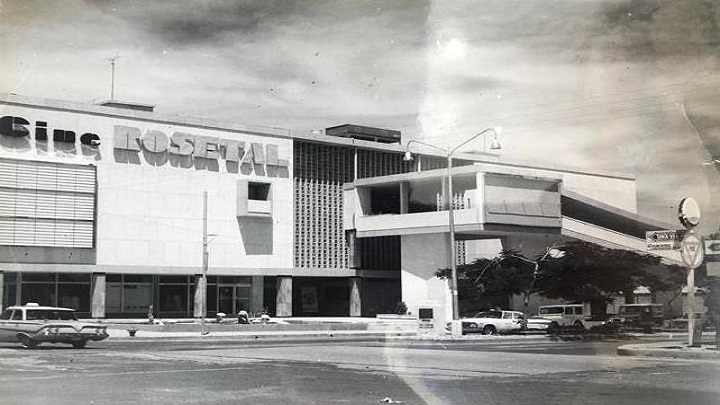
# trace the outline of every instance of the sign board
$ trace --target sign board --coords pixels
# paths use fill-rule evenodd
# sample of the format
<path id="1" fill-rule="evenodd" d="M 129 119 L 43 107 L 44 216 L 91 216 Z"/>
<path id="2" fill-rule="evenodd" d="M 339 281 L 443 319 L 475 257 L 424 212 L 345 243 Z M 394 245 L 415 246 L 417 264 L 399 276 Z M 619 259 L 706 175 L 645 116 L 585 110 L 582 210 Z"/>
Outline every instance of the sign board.
<path id="1" fill-rule="evenodd" d="M 706 239 L 704 242 L 704 246 L 705 250 L 704 252 L 708 261 L 720 261 L 720 239 Z"/>
<path id="2" fill-rule="evenodd" d="M 687 266 L 693 269 L 699 267 L 702 263 L 704 258 L 702 241 L 698 236 L 691 232 L 689 232 L 683 239 L 681 243 L 681 248 L 680 250 L 683 261 Z"/>
<path id="3" fill-rule="evenodd" d="M 720 262 L 708 262 L 706 263 L 707 267 L 707 276 L 710 277 L 720 277 Z"/>
<path id="4" fill-rule="evenodd" d="M 700 224 L 701 214 L 700 207 L 694 199 L 688 197 L 683 199 L 682 199 L 679 205 L 678 217 L 682 225 L 688 228 L 692 228 Z"/>
<path id="5" fill-rule="evenodd" d="M 685 230 L 658 230 L 654 231 L 647 231 L 646 236 L 647 250 L 679 250 L 681 242 L 686 232 Z"/>

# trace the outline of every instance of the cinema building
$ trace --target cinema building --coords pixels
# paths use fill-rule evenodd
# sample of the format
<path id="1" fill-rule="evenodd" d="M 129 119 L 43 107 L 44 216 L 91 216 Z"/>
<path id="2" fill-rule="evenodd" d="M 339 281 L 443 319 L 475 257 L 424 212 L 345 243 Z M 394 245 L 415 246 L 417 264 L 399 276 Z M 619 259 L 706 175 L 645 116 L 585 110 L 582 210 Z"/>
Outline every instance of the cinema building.
<path id="1" fill-rule="evenodd" d="M 448 266 L 447 157 L 424 150 L 411 161 L 404 161 L 400 132 L 347 125 L 327 129 L 324 134 L 294 134 L 282 129 L 172 117 L 153 112 L 152 106 L 112 102 L 96 105 L 6 95 L 0 96 L 0 282 L 3 306 L 28 302 L 77 308 L 82 316 L 99 318 L 146 317 L 149 307 L 156 317 L 199 317 L 203 285 L 203 235 L 208 234 L 207 314 L 267 311 L 274 316 L 370 316 L 391 312 L 401 300 L 412 310 L 429 299 L 445 306 L 449 299 L 447 283 L 434 277 L 435 270 Z M 580 239 L 644 251 L 645 231 L 668 226 L 636 216 L 635 180 L 626 175 L 503 163 L 501 157 L 461 155 L 455 161 L 453 173 L 453 203 L 458 241 L 453 252 L 460 262 L 484 255 L 496 255 L 500 247 L 517 247 L 530 256 L 559 240 Z M 203 232 L 203 194 L 207 192 L 207 231 Z"/>

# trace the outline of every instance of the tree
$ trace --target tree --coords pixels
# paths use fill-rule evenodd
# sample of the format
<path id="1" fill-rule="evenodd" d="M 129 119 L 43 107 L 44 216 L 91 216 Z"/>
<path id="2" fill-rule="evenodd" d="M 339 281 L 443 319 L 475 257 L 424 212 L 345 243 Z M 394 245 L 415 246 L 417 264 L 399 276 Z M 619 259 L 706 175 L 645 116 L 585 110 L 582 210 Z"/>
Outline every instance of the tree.
<path id="1" fill-rule="evenodd" d="M 680 288 L 684 279 L 684 272 L 677 266 L 663 265 L 659 257 L 627 250 L 606 248 L 602 246 L 582 241 L 567 242 L 561 249 L 566 253 L 562 258 L 548 258 L 540 263 L 536 284 L 537 292 L 549 298 L 560 298 L 570 301 L 591 302 L 594 312 L 604 314 L 604 304 L 608 304 L 617 293 L 624 293 L 627 299 L 631 299 L 633 291 L 640 286 L 646 286 L 654 290 L 670 290 Z"/>
<path id="2" fill-rule="evenodd" d="M 523 260 L 520 252 L 516 250 L 503 250 L 496 259 L 479 259 L 467 264 L 457 266 L 459 309 L 460 314 L 467 314 L 474 313 L 479 310 L 497 307 L 507 307 L 509 303 L 509 297 L 513 294 L 523 294 L 532 282 L 534 266 L 528 259 Z M 436 277 L 443 279 L 450 279 L 450 269 L 446 268 L 436 271 Z"/>
<path id="3" fill-rule="evenodd" d="M 604 315 L 605 306 L 621 291 L 628 299 L 632 299 L 632 293 L 638 286 L 645 286 L 654 291 L 667 290 L 677 290 L 679 296 L 686 272 L 679 266 L 662 264 L 659 257 L 626 250 L 605 248 L 599 245 L 581 241 L 573 241 L 556 248 L 565 254 L 556 258 L 546 254 L 530 259 L 517 250 L 503 250 L 495 259 L 481 259 L 457 267 L 459 308 L 461 314 L 473 313 L 479 310 L 495 307 L 507 307 L 512 294 L 524 295 L 536 293 L 549 298 L 559 298 L 573 302 L 590 302 L 594 312 Z M 446 268 L 437 271 L 436 276 L 444 280 L 450 278 L 450 270 Z"/>

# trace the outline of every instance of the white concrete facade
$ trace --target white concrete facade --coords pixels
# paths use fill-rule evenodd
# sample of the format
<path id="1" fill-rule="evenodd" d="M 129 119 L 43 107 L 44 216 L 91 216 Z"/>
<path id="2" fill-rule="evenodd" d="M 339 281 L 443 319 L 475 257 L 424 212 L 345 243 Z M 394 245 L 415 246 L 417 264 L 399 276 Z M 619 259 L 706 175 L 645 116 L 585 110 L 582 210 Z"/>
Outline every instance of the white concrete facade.
<path id="1" fill-rule="evenodd" d="M 212 274 L 263 274 L 266 268 L 289 272 L 292 268 L 293 191 L 292 184 L 292 140 L 273 132 L 265 133 L 226 130 L 148 120 L 139 113 L 137 118 L 113 116 L 113 109 L 103 109 L 104 113 L 62 110 L 40 106 L 2 105 L 0 115 L 19 117 L 30 123 L 23 126 L 30 132 L 26 138 L 3 137 L 0 157 L 25 160 L 97 166 L 97 194 L 95 243 L 96 259 L 91 270 L 105 272 L 186 274 L 200 271 L 202 263 L 202 192 L 208 192 L 208 232 L 211 236 L 209 267 Z M 245 164 L 227 159 L 223 150 L 209 158 L 172 154 L 165 149 L 172 147 L 172 134 L 186 134 L 184 146 L 191 147 L 201 139 L 211 142 L 206 153 L 226 141 L 245 144 L 240 150 L 248 160 Z M 255 213 L 238 215 L 238 180 L 269 185 L 268 201 L 250 201 L 250 205 L 264 204 Z M 137 151 L 118 148 L 117 138 L 130 127 L 139 135 Z M 76 133 L 74 143 L 52 141 L 55 128 Z M 34 139 L 38 121 L 47 125 L 48 141 Z M 99 145 L 83 145 L 79 138 L 86 133 L 98 135 Z M 281 162 L 274 173 L 269 173 L 268 153 Z M 165 142 L 160 153 L 149 150 L 157 143 Z M 22 271 L 32 271 L 38 266 L 23 266 Z M 62 265 L 54 270 L 62 271 Z"/>

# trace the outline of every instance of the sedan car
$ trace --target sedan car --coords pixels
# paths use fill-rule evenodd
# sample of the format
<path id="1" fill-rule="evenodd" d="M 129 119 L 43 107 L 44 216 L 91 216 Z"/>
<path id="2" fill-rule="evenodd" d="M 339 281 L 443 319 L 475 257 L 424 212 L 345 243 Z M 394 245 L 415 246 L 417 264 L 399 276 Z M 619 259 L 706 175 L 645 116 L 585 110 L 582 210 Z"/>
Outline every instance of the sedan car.
<path id="1" fill-rule="evenodd" d="M 71 344 L 75 348 L 83 348 L 89 340 L 98 341 L 108 338 L 105 324 L 86 323 L 78 321 L 73 309 L 67 308 L 43 306 L 37 304 L 29 303 L 24 306 L 12 306 L 5 309 L 0 315 L 0 342 L 19 342 L 24 348 L 31 349 L 41 343 L 62 343 Z"/>
<path id="2" fill-rule="evenodd" d="M 524 316 L 522 312 L 516 311 L 493 310 L 481 312 L 472 317 L 461 319 L 463 333 L 481 333 L 487 335 L 492 335 L 498 333 L 506 333 L 520 331 L 523 325 Z"/>

